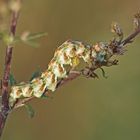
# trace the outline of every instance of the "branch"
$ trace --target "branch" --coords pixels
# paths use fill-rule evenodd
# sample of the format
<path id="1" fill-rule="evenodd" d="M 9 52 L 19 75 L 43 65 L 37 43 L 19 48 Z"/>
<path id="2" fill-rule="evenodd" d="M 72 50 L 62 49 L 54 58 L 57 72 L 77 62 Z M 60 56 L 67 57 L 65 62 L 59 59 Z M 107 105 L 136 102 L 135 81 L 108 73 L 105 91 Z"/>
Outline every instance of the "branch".
<path id="1" fill-rule="evenodd" d="M 4 74 L 2 82 L 2 105 L 0 115 L 0 137 L 4 128 L 5 123 L 9 112 L 9 102 L 8 97 L 9 99 L 8 90 L 8 86 L 9 78 L 11 67 L 12 56 L 13 46 L 9 45 L 8 45 L 6 49 L 5 61 L 5 65 Z M 13 11 L 12 14 L 12 16 L 10 28 L 10 35 L 14 37 L 15 35 L 16 30 L 17 22 L 19 16 L 19 12 L 17 12 Z"/>
<path id="2" fill-rule="evenodd" d="M 57 83 L 57 88 L 58 88 L 67 83 L 75 79 L 81 75 L 83 75 L 81 74 L 87 75 L 85 74 L 90 72 L 90 69 L 84 68 L 83 70 L 79 71 L 70 71 L 70 72 L 67 78 L 65 78 L 61 80 Z M 131 40 L 134 39 L 140 32 L 140 28 L 139 28 L 136 30 L 126 38 L 117 45 L 124 46 L 129 43 L 133 41 Z M 15 104 L 13 108 L 14 109 L 16 109 L 22 106 L 23 106 L 28 102 L 35 98 L 33 95 L 32 97 L 21 99 L 18 100 Z M 101 66 L 106 66 L 103 64 L 99 65 L 98 64 L 96 68 L 94 68 L 94 71 L 92 68 L 92 73 L 97 69 L 103 67 Z M 115 60 L 115 61 L 111 64 L 116 65 L 118 61 Z M 44 93 L 45 94 L 47 94 L 49 91 L 46 89 Z M 95 78 L 98 76 L 94 73 L 95 74 L 94 77 Z"/>
<path id="3" fill-rule="evenodd" d="M 123 46 L 127 44 L 132 42 L 132 41 L 140 32 L 140 28 L 138 28 L 135 32 L 131 34 L 125 39 L 120 43 L 123 45 Z"/>

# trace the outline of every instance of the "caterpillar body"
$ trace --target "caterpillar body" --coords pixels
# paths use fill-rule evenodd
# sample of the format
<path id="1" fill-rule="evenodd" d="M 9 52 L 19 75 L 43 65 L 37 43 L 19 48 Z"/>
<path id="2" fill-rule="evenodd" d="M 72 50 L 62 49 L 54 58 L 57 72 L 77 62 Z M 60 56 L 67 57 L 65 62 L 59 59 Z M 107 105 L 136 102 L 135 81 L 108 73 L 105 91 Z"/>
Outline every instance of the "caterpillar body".
<path id="1" fill-rule="evenodd" d="M 32 81 L 25 83 L 21 83 L 17 85 L 12 86 L 11 88 L 10 97 L 9 99 L 13 101 L 16 101 L 17 99 L 30 97 L 33 96 L 40 98 L 46 89 L 51 91 L 55 91 L 58 81 L 59 80 L 62 78 L 68 77 L 67 76 L 67 71 L 65 67 L 67 65 L 73 68 L 77 66 L 79 64 L 80 60 L 81 59 L 89 65 L 94 65 L 95 62 L 100 61 L 100 62 L 105 61 L 110 57 L 113 53 L 111 48 L 107 46 L 102 43 L 98 43 L 95 45 L 91 46 L 83 43 L 79 41 L 75 41 L 69 40 L 65 42 L 62 45 L 57 48 L 54 54 L 54 56 L 50 62 L 47 69 L 43 72 L 42 73 L 40 77 L 36 78 L 35 77 Z"/>

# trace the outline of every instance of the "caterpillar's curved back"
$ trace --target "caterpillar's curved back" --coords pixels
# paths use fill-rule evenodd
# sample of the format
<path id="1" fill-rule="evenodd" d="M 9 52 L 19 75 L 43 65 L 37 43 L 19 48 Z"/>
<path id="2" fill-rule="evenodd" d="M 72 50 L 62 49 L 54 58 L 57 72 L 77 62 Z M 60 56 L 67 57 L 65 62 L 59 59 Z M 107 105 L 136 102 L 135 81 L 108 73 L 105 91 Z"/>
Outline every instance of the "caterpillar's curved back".
<path id="1" fill-rule="evenodd" d="M 27 83 L 23 83 L 11 87 L 10 100 L 15 100 L 19 98 L 35 96 L 36 97 L 41 97 L 47 87 L 48 90 L 55 91 L 58 81 L 58 80 L 67 76 L 67 70 L 65 69 L 65 65 L 69 65 L 71 67 L 76 67 L 79 63 L 80 59 L 82 59 L 89 65 L 93 65 L 95 61 L 105 61 L 112 53 L 111 49 L 110 49 L 103 44 L 101 43 L 96 44 L 95 46 L 91 46 L 83 44 L 84 43 L 77 41 L 73 41 L 69 40 L 65 42 L 62 45 L 57 48 L 54 54 L 54 56 L 50 62 L 46 71 L 42 72 L 41 76 L 37 78 L 35 78 L 31 81 Z"/>

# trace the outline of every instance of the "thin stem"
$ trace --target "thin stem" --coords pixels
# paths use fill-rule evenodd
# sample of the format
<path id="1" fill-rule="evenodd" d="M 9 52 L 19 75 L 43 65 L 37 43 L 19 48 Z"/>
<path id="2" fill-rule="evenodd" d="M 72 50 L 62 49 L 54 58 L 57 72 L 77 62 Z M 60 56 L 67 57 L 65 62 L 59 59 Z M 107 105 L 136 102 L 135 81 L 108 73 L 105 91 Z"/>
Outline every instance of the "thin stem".
<path id="1" fill-rule="evenodd" d="M 2 106 L 0 114 L 0 135 L 1 137 L 4 128 L 7 117 L 9 112 L 9 108 L 8 93 L 8 87 L 9 77 L 11 68 L 12 54 L 13 48 L 10 44 L 9 46 L 7 46 L 6 50 L 5 61 L 5 65 L 4 74 L 2 82 Z M 12 12 L 12 18 L 10 28 L 10 34 L 13 36 L 15 36 L 16 29 L 18 17 L 19 17 L 19 13 L 15 12 Z"/>
<path id="2" fill-rule="evenodd" d="M 133 39 L 140 33 L 140 29 L 139 27 L 136 31 L 131 34 L 125 39 L 120 43 L 123 45 L 123 46 L 127 44 L 132 42 L 132 38 Z"/>

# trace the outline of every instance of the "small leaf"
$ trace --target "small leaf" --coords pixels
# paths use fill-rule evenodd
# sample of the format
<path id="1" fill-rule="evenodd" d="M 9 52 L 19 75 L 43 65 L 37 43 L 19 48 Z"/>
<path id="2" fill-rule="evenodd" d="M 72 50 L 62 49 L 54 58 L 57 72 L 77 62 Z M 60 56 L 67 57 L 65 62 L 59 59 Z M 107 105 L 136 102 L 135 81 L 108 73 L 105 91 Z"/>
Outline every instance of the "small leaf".
<path id="1" fill-rule="evenodd" d="M 27 104 L 25 104 L 25 107 L 30 118 L 33 118 L 35 114 L 35 112 L 31 105 Z"/>
<path id="2" fill-rule="evenodd" d="M 46 32 L 41 32 L 37 33 L 29 34 L 26 39 L 28 40 L 28 41 L 37 39 L 45 36 L 48 35 Z"/>
<path id="3" fill-rule="evenodd" d="M 32 47 L 37 48 L 40 46 L 39 43 L 38 43 L 34 41 L 26 41 L 22 42 Z"/>
<path id="4" fill-rule="evenodd" d="M 16 84 L 17 83 L 13 75 L 10 73 L 9 80 L 10 85 L 12 86 Z"/>
<path id="5" fill-rule="evenodd" d="M 13 35 L 10 35 L 9 32 L 5 31 L 1 31 L 0 34 L 0 40 L 1 40 L 5 43 L 3 44 L 10 45 L 14 43 L 14 39 Z"/>
<path id="6" fill-rule="evenodd" d="M 8 34 L 9 33 L 3 33 L 2 38 L 3 42 L 7 45 L 11 45 L 14 41 L 14 37 L 13 36 Z"/>
<path id="7" fill-rule="evenodd" d="M 31 82 L 34 78 L 35 78 L 39 77 L 41 74 L 41 70 L 37 70 L 39 71 L 35 71 L 32 75 L 30 79 Z"/>
<path id="8" fill-rule="evenodd" d="M 29 32 L 24 32 L 21 36 L 17 36 L 15 37 L 13 42 L 14 44 L 20 42 L 24 43 L 30 46 L 35 48 L 39 47 L 39 45 L 36 41 L 35 43 L 35 40 L 45 36 L 48 34 L 45 32 L 34 33 L 30 34 Z"/>
<path id="9" fill-rule="evenodd" d="M 108 77 L 105 72 L 103 68 L 100 68 L 102 72 L 103 77 L 107 79 Z"/>
<path id="10" fill-rule="evenodd" d="M 44 99 L 53 99 L 53 97 L 49 95 L 44 94 L 39 98 Z"/>
<path id="11" fill-rule="evenodd" d="M 39 98 L 44 99 L 48 99 L 50 97 L 44 94 Z"/>

